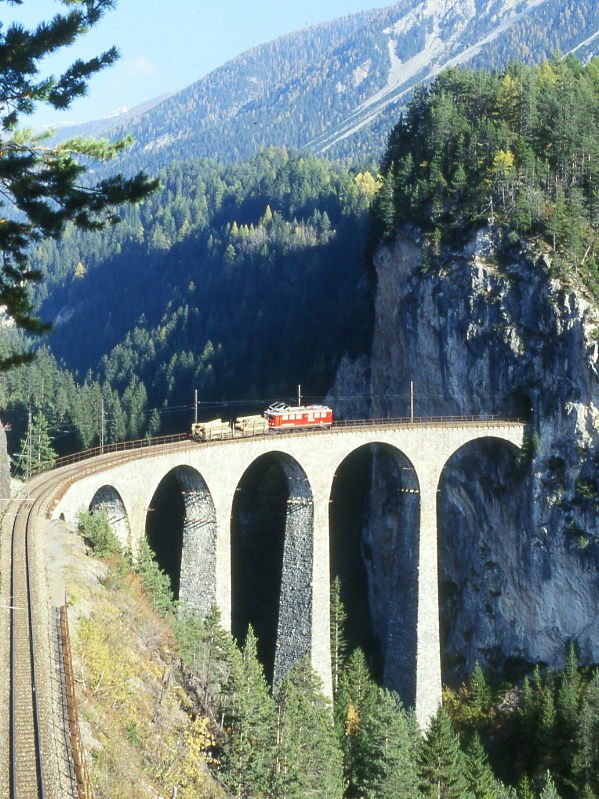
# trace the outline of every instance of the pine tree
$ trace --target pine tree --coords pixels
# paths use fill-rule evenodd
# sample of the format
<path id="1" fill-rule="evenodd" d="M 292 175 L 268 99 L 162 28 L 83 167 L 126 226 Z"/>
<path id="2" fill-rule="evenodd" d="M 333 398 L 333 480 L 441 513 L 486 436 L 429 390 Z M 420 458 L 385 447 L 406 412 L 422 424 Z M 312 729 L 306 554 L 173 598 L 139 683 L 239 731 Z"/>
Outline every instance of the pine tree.
<path id="1" fill-rule="evenodd" d="M 39 65 L 47 56 L 73 44 L 88 30 L 96 25 L 112 4 L 112 0 L 87 0 L 67 3 L 68 10 L 31 30 L 16 23 L 0 29 L 0 161 L 2 204 L 13 211 L 5 214 L 0 230 L 0 249 L 2 256 L 0 304 L 18 327 L 38 334 L 48 328 L 35 316 L 28 292 L 28 285 L 42 279 L 42 273 L 29 269 L 29 255 L 31 244 L 44 238 L 59 238 L 69 220 L 78 228 L 93 230 L 118 220 L 113 209 L 121 203 L 140 200 L 158 185 L 141 174 L 127 180 L 119 175 L 93 184 L 82 179 L 88 169 L 82 159 L 107 159 L 119 153 L 128 142 L 124 140 L 113 144 L 78 138 L 56 145 L 47 144 L 47 136 L 37 136 L 18 129 L 19 121 L 33 113 L 40 103 L 59 109 L 66 109 L 75 98 L 85 93 L 89 78 L 115 61 L 118 53 L 114 47 L 89 61 L 77 60 L 58 77 L 39 78 Z M 6 357 L 0 363 L 2 367 L 27 360 L 28 356 L 21 353 Z"/>
<path id="2" fill-rule="evenodd" d="M 17 474 L 26 479 L 45 470 L 52 468 L 57 456 L 50 439 L 48 422 L 43 412 L 40 411 L 33 416 L 31 426 L 21 441 Z"/>
<path id="3" fill-rule="evenodd" d="M 524 775 L 524 776 L 519 784 L 517 793 L 518 799 L 535 799 L 534 791 L 533 791 L 528 775 Z"/>
<path id="4" fill-rule="evenodd" d="M 466 781 L 474 799 L 498 799 L 499 796 L 497 784 L 491 768 L 485 751 L 481 743 L 479 736 L 475 733 L 466 750 L 465 757 L 465 773 Z"/>
<path id="5" fill-rule="evenodd" d="M 537 758 L 537 768 L 543 773 L 554 769 L 556 758 L 556 714 L 554 692 L 550 682 L 552 674 L 548 673 L 545 684 L 541 688 L 539 713 L 536 740 L 538 757 Z"/>
<path id="6" fill-rule="evenodd" d="M 377 688 L 370 674 L 364 653 L 357 647 L 346 661 L 342 670 L 335 702 L 335 717 L 337 730 L 343 754 L 344 775 L 347 786 L 346 795 L 349 799 L 358 795 L 358 776 L 363 765 L 364 754 L 361 747 L 360 729 L 362 724 L 370 715 L 377 701 Z"/>
<path id="7" fill-rule="evenodd" d="M 453 733 L 449 717 L 444 709 L 440 708 L 431 721 L 418 753 L 418 767 L 421 792 L 426 799 L 462 799 L 467 794 L 463 758 L 458 737 Z"/>
<path id="8" fill-rule="evenodd" d="M 149 437 L 155 436 L 158 432 L 160 428 L 160 415 L 157 409 L 153 409 L 148 419 L 146 430 L 146 436 Z"/>
<path id="9" fill-rule="evenodd" d="M 182 613 L 176 621 L 176 635 L 180 653 L 186 667 L 193 676 L 193 680 L 197 687 L 197 693 L 204 713 L 208 713 L 211 709 L 221 720 L 225 714 L 229 696 L 230 681 L 235 650 L 235 644 L 230 633 L 224 630 L 221 623 L 221 615 L 218 606 L 213 605 L 203 619 L 192 614 Z"/>
<path id="10" fill-rule="evenodd" d="M 262 797 L 268 793 L 274 755 L 274 732 L 275 718 L 273 701 L 270 696 L 262 667 L 258 660 L 255 634 L 250 626 L 242 653 L 236 653 L 233 659 L 233 668 L 228 692 L 230 698 L 225 719 L 226 736 L 220 766 L 221 778 L 231 796 L 240 799 L 247 797 Z"/>
<path id="11" fill-rule="evenodd" d="M 585 696 L 582 702 L 578 720 L 576 738 L 576 752 L 573 758 L 573 765 L 572 770 L 578 785 L 585 785 L 597 795 L 599 794 L 599 669 L 595 669 L 592 677 L 587 687 Z"/>
<path id="12" fill-rule="evenodd" d="M 293 667 L 287 676 L 276 685 L 275 698 L 277 718 L 276 727 L 276 755 L 274 765 L 271 794 L 278 799 L 308 799 L 315 796 L 321 799 L 341 799 L 343 792 L 342 756 L 335 735 L 332 709 L 329 702 L 322 694 L 322 687 L 319 679 L 307 661 L 301 661 Z"/>
<path id="13" fill-rule="evenodd" d="M 561 799 L 556 789 L 554 782 L 549 771 L 547 771 L 545 777 L 544 784 L 542 790 L 540 794 L 540 799 Z"/>
<path id="14" fill-rule="evenodd" d="M 339 680 L 339 685 L 335 705 L 335 714 L 337 720 L 343 727 L 349 705 L 353 705 L 359 717 L 366 715 L 370 706 L 376 701 L 377 689 L 369 670 L 365 655 L 362 649 L 356 648 L 344 663 Z"/>
<path id="15" fill-rule="evenodd" d="M 468 711 L 468 717 L 471 724 L 479 730 L 488 723 L 489 714 L 492 704 L 492 693 L 478 661 L 476 661 L 472 674 L 468 683 L 468 697 L 467 701 Z"/>
<path id="16" fill-rule="evenodd" d="M 516 773 L 521 775 L 530 770 L 533 762 L 534 746 L 536 723 L 536 706 L 534 693 L 529 678 L 525 675 L 522 688 L 522 696 L 515 721 L 516 728 L 515 733 L 516 743 L 514 756 L 515 760 Z"/>
<path id="17" fill-rule="evenodd" d="M 399 696 L 391 691 L 379 689 L 377 693 L 377 701 L 371 706 L 368 714 L 359 725 L 357 747 L 360 751 L 352 781 L 356 789 L 356 795 L 368 799 L 417 799 L 420 795 L 418 787 L 418 776 L 416 766 L 416 753 L 421 737 L 417 723 L 413 715 L 403 710 Z"/>
<path id="18" fill-rule="evenodd" d="M 332 582 L 330 594 L 330 631 L 331 661 L 333 694 L 336 695 L 338 688 L 341 669 L 346 656 L 347 648 L 347 642 L 345 636 L 345 627 L 347 616 L 341 597 L 341 582 L 338 576 Z"/>
<path id="19" fill-rule="evenodd" d="M 559 781 L 560 789 L 565 783 L 572 784 L 572 767 L 577 748 L 577 743 L 576 739 L 579 720 L 579 704 L 581 685 L 581 680 L 578 668 L 578 659 L 574 645 L 570 644 L 564 668 L 562 672 L 556 700 L 556 715 L 555 748 L 559 761 L 557 765 L 559 769 Z"/>
<path id="20" fill-rule="evenodd" d="M 373 207 L 377 231 L 376 231 L 378 238 L 389 238 L 395 233 L 395 191 L 394 186 L 395 182 L 394 169 L 394 164 L 392 163 L 384 177 Z"/>

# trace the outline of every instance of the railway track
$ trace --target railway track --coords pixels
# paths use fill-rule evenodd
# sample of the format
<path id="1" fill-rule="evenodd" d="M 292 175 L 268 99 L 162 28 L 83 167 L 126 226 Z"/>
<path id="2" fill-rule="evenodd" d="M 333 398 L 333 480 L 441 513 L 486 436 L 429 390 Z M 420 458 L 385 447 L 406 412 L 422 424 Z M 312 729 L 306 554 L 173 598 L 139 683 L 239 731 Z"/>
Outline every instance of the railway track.
<path id="1" fill-rule="evenodd" d="M 16 511 L 12 528 L 10 592 L 10 709 L 9 730 L 10 752 L 10 799 L 36 799 L 45 797 L 36 665 L 35 661 L 36 639 L 33 611 L 33 571 L 31 567 L 30 532 L 32 519 L 35 514 L 39 497 L 32 502 L 21 502 Z"/>

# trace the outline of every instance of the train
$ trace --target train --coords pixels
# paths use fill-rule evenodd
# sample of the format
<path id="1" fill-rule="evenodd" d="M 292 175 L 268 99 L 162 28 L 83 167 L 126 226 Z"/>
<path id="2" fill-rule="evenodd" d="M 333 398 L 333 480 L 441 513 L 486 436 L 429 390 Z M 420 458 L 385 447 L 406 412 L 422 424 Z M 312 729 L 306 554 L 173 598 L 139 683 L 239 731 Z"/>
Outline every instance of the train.
<path id="1" fill-rule="evenodd" d="M 300 430 L 316 428 L 323 429 L 329 429 L 333 422 L 333 413 L 331 408 L 325 405 L 291 406 L 281 402 L 272 404 L 265 412 L 264 416 L 268 423 L 269 432 L 287 432 L 293 430 Z"/>
<path id="2" fill-rule="evenodd" d="M 233 423 L 221 419 L 192 423 L 190 437 L 196 441 L 206 441 L 257 435 L 268 433 L 280 433 L 298 430 L 321 429 L 329 429 L 333 423 L 333 410 L 326 405 L 292 406 L 282 402 L 272 403 L 262 415 L 253 415 L 237 417 Z"/>

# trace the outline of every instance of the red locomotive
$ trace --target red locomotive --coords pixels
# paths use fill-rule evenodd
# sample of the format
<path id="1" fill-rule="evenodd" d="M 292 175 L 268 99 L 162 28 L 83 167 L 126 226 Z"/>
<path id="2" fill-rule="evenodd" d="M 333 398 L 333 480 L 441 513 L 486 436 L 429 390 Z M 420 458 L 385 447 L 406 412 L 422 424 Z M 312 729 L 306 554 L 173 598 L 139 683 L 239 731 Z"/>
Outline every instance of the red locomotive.
<path id="1" fill-rule="evenodd" d="M 324 405 L 290 406 L 282 402 L 272 404 L 263 415 L 268 423 L 269 432 L 282 432 L 300 429 L 324 428 L 330 428 L 333 422 L 333 414 L 332 409 Z"/>

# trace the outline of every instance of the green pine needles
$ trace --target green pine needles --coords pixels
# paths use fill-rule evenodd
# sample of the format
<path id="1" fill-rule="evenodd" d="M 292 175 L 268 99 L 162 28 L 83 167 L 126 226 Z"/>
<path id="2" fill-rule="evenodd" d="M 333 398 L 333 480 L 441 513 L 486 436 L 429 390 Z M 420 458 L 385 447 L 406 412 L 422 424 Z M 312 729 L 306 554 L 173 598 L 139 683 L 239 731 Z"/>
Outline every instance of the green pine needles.
<path id="1" fill-rule="evenodd" d="M 42 103 L 57 109 L 67 109 L 72 101 L 86 92 L 88 79 L 113 63 L 119 55 L 115 47 L 89 60 L 77 60 L 59 76 L 40 77 L 44 58 L 73 44 L 99 21 L 112 4 L 112 0 L 65 0 L 66 11 L 30 30 L 19 24 L 13 24 L 0 30 L 0 186 L 3 200 L 0 204 L 0 304 L 16 326 L 32 333 L 41 333 L 49 328 L 36 317 L 28 292 L 28 285 L 42 280 L 42 274 L 29 266 L 30 245 L 45 238 L 59 238 L 69 220 L 78 228 L 96 230 L 119 220 L 115 210 L 124 202 L 138 202 L 158 185 L 141 173 L 129 178 L 118 175 L 92 183 L 85 179 L 87 171 L 86 159 L 105 160 L 113 157 L 129 144 L 127 139 L 113 144 L 77 138 L 59 145 L 49 145 L 49 134 L 36 135 L 18 125 Z M 28 358 L 22 353 L 15 353 L 0 362 L 0 366 L 5 368 Z"/>
<path id="2" fill-rule="evenodd" d="M 597 248 L 597 225 L 599 218 L 599 58 L 584 65 L 569 55 L 532 67 L 514 63 L 502 73 L 456 68 L 442 72 L 430 87 L 420 87 L 390 137 L 388 148 L 382 165 L 383 183 L 374 207 L 375 241 L 391 238 L 400 225 L 411 224 L 424 231 L 428 265 L 433 265 L 443 246 L 458 246 L 476 228 L 489 223 L 504 230 L 506 246 L 516 245 L 524 237 L 540 240 L 542 249 L 549 253 L 554 275 L 580 276 L 599 297 L 599 267 Z"/>

